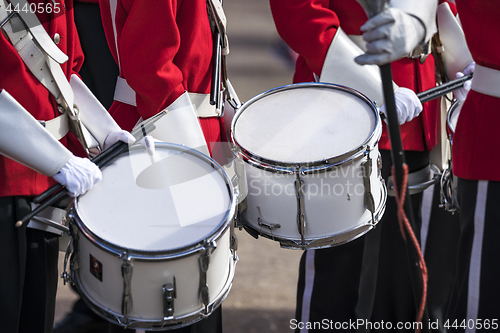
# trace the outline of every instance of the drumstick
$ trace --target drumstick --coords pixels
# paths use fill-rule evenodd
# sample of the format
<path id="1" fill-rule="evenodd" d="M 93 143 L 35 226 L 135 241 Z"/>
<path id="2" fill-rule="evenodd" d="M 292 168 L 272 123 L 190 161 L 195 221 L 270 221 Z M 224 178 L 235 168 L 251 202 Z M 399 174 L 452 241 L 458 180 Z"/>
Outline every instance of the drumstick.
<path id="1" fill-rule="evenodd" d="M 453 91 L 463 87 L 466 81 L 471 80 L 473 75 L 472 73 L 463 77 L 450 81 L 446 83 L 427 90 L 421 92 L 416 94 L 422 104 L 434 99 L 441 97 Z M 386 118 L 385 114 L 380 113 L 381 120 L 385 120 Z"/>
<path id="2" fill-rule="evenodd" d="M 471 72 L 470 74 L 435 87 L 424 91 L 417 94 L 417 97 L 420 99 L 421 103 L 424 103 L 434 99 L 445 95 L 448 93 L 463 87 L 466 81 L 471 80 L 473 75 Z"/>
<path id="3" fill-rule="evenodd" d="M 15 226 L 19 227 L 39 213 L 68 194 L 68 190 L 60 184 L 56 184 L 47 191 L 54 193 L 58 192 L 49 198 L 28 214 L 22 219 L 16 222 Z M 118 141 L 95 158 L 91 160 L 94 162 L 97 159 L 95 163 L 99 168 L 103 167 L 128 149 L 128 144 L 122 141 Z M 134 129 L 131 133 L 136 139 L 134 143 L 136 143 L 149 133 L 155 129 L 154 123 L 162 117 L 169 111 L 164 110 L 156 115 L 146 120 Z M 39 196 L 47 197 L 44 192 Z M 100 155 L 101 157 L 97 160 Z M 52 189 L 57 187 L 57 189 Z"/>
<path id="4" fill-rule="evenodd" d="M 130 132 L 136 139 L 138 134 L 139 135 L 143 127 L 146 128 L 146 132 L 149 133 L 152 131 L 148 126 L 156 121 L 169 111 L 165 110 L 150 118 L 141 123 L 142 126 L 135 126 L 137 127 Z M 37 204 L 43 202 L 63 187 L 60 183 L 54 185 L 36 197 L 33 198 L 32 202 Z M 120 141 L 118 141 L 91 160 L 94 163 L 98 166 L 102 165 L 102 160 L 103 160 L 116 149 L 120 146 Z"/>

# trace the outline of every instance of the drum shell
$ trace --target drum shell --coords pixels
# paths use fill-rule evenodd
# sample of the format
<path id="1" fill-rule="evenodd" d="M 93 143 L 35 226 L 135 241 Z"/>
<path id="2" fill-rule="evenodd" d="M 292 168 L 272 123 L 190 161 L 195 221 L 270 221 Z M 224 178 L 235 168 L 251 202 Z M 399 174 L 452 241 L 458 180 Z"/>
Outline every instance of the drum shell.
<path id="1" fill-rule="evenodd" d="M 199 313 L 198 320 L 202 318 L 203 305 L 199 298 L 200 274 L 200 266 L 199 259 L 203 252 L 203 246 L 200 244 L 181 253 L 164 255 L 158 253 L 136 254 L 130 251 L 127 256 L 133 268 L 131 284 L 133 307 L 128 315 L 131 321 L 153 322 L 164 320 L 162 286 L 167 283 L 172 283 L 175 275 L 175 280 L 177 297 L 174 301 L 174 318 L 180 318 Z M 110 249 L 108 245 L 104 245 L 85 235 L 80 228 L 76 237 L 75 245 L 78 250 L 75 258 L 79 267 L 75 272 L 75 282 L 80 291 L 84 294 L 87 301 L 91 302 L 92 307 L 121 317 L 121 309 L 124 284 L 122 275 L 123 253 L 126 249 Z M 209 286 L 210 304 L 218 303 L 224 298 L 231 284 L 234 267 L 233 256 L 230 249 L 230 229 L 227 228 L 216 242 L 217 246 L 210 255 L 210 263 L 207 273 L 207 285 Z M 90 270 L 90 255 L 102 264 L 102 281 L 95 277 Z"/>
<path id="2" fill-rule="evenodd" d="M 365 193 L 362 163 L 366 162 L 368 158 L 364 157 L 336 167 L 326 171 L 301 175 L 299 179 L 303 180 L 306 218 L 306 228 L 305 239 L 307 243 L 327 237 L 332 239 L 332 243 L 340 239 L 340 244 L 358 237 L 370 230 L 373 226 L 370 213 L 365 207 L 364 201 Z M 248 184 L 248 192 L 246 198 L 246 209 L 242 214 L 245 222 L 260 233 L 273 237 L 288 239 L 298 244 L 302 240 L 297 225 L 297 199 L 295 189 L 296 174 L 279 174 L 264 170 L 245 162 L 245 171 Z M 376 206 L 385 201 L 385 192 L 379 171 L 379 151 L 376 147 L 368 153 L 373 172 L 370 177 L 372 192 Z M 342 235 L 358 228 L 364 229 L 358 235 L 348 239 L 342 239 Z M 259 219 L 267 224 L 280 225 L 280 227 L 273 230 L 259 225 Z M 306 248 L 322 248 L 325 244 L 317 246 L 309 246 Z"/>
<path id="3" fill-rule="evenodd" d="M 312 249 L 329 247 L 342 244 L 358 237 L 371 230 L 381 217 L 384 211 L 387 193 L 384 182 L 380 174 L 380 161 L 378 145 L 382 129 L 378 111 L 371 101 L 355 90 L 338 85 L 318 83 L 298 84 L 276 88 L 255 97 L 243 105 L 232 124 L 232 140 L 235 145 L 238 159 L 244 166 L 244 173 L 238 177 L 246 180 L 246 197 L 242 205 L 242 223 L 250 233 L 260 235 L 280 242 L 281 247 L 297 249 Z M 236 123 L 243 113 L 257 105 L 260 99 L 272 98 L 273 94 L 294 89 L 318 88 L 341 92 L 356 99 L 373 113 L 375 120 L 371 133 L 363 144 L 338 156 L 325 156 L 324 160 L 302 161 L 294 163 L 281 161 L 268 156 L 264 157 L 239 143 Z M 299 205 L 296 189 L 297 175 L 302 183 L 306 221 L 305 234 L 301 235 L 298 225 Z M 369 177 L 369 185 L 375 208 L 373 216 L 366 207 L 363 164 L 370 163 L 372 172 Z M 300 139 L 300 128 L 296 136 Z"/>
<path id="4" fill-rule="evenodd" d="M 74 200 L 70 216 L 73 248 L 70 279 L 80 291 L 83 299 L 99 315 L 120 326 L 148 330 L 172 329 L 189 325 L 206 317 L 226 298 L 231 286 L 237 259 L 233 243 L 233 224 L 237 205 L 230 179 L 218 164 L 209 157 L 198 152 L 178 145 L 155 142 L 157 154 L 161 157 L 187 157 L 173 160 L 177 162 L 186 161 L 187 165 L 169 164 L 171 178 L 185 180 L 174 184 L 185 184 L 186 180 L 182 176 L 189 175 L 195 170 L 197 177 L 186 179 L 195 182 L 198 194 L 190 192 L 185 193 L 190 203 L 203 205 L 197 201 L 201 194 L 224 193 L 228 203 L 221 202 L 223 208 L 222 215 L 213 215 L 205 210 L 197 210 L 201 218 L 212 219 L 212 224 L 201 226 L 187 223 L 192 220 L 179 220 L 178 216 L 169 214 L 169 210 L 156 210 L 158 203 L 151 200 L 151 195 L 162 198 L 161 191 L 173 191 L 171 185 L 152 189 L 146 188 L 140 189 L 135 185 L 128 187 L 132 171 L 138 171 L 128 162 L 133 160 L 120 157 L 104 170 L 101 188 Z M 167 311 L 163 286 L 172 283 L 175 287 L 172 312 Z M 167 229 L 153 229 L 159 231 L 141 233 L 149 225 L 151 220 L 162 220 Z M 123 311 L 124 295 L 129 286 L 132 301 L 128 311 Z M 220 188 L 210 183 L 196 181 L 205 175 L 211 175 Z M 141 148 L 135 146 L 128 149 L 135 159 Z M 132 274 L 122 276 L 123 266 Z M 147 201 L 155 202 L 155 206 L 145 206 Z M 113 219 L 120 211 L 121 220 Z M 202 291 L 208 288 L 208 298 Z M 122 194 L 124 187 L 130 192 Z M 146 215 L 144 210 L 148 210 L 152 214 Z M 144 155 L 144 159 L 149 160 L 149 155 Z M 167 185 L 170 178 L 163 180 Z M 118 188 L 116 182 L 123 183 Z M 166 204 L 163 198 L 159 203 Z M 196 229 L 183 229 L 191 226 Z"/>

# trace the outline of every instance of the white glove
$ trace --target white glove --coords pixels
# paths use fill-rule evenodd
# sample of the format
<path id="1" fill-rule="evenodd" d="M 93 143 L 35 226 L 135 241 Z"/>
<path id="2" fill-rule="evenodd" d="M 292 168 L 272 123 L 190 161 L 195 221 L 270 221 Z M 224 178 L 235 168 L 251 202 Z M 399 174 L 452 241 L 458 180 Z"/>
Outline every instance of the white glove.
<path id="1" fill-rule="evenodd" d="M 363 33 L 363 38 L 366 43 L 367 52 L 355 58 L 356 62 L 361 65 L 372 64 L 383 65 L 402 58 L 408 55 L 425 37 L 425 28 L 419 19 L 395 8 L 389 8 L 370 19 L 360 28 Z"/>
<path id="2" fill-rule="evenodd" d="M 454 92 L 455 97 L 460 101 L 464 101 L 466 99 L 467 95 L 471 88 L 472 80 L 474 79 L 470 79 L 465 82 L 463 87 L 456 90 Z M 466 66 L 462 72 L 458 72 L 456 73 L 456 77 L 457 79 L 474 72 L 475 68 L 475 62 L 471 62 Z"/>
<path id="3" fill-rule="evenodd" d="M 130 145 L 134 143 L 136 141 L 135 140 L 134 136 L 127 131 L 123 130 L 116 130 L 111 132 L 107 135 L 107 136 L 104 142 L 104 146 L 103 149 L 105 150 L 117 142 L 120 141 L 124 142 Z"/>
<path id="4" fill-rule="evenodd" d="M 98 183 L 102 178 L 102 174 L 99 168 L 87 158 L 83 158 L 72 156 L 70 159 L 57 174 L 52 177 L 57 181 L 68 189 L 70 196 L 75 197 L 83 194 L 92 188 L 94 184 Z"/>
<path id="5" fill-rule="evenodd" d="M 423 107 L 419 99 L 416 95 L 411 89 L 400 87 L 394 94 L 397 114 L 399 126 L 403 124 L 410 121 L 419 115 L 423 109 Z M 379 109 L 386 117 L 385 121 L 387 122 L 386 103 Z"/>
<path id="6" fill-rule="evenodd" d="M 117 130 L 109 133 L 105 140 L 103 149 L 107 149 L 108 148 L 118 141 L 122 141 L 130 145 L 132 145 L 136 140 L 132 134 L 127 131 L 123 130 Z M 149 155 L 153 156 L 155 152 L 154 139 L 150 136 L 146 136 L 137 142 L 145 147 L 146 147 L 147 151 Z"/>

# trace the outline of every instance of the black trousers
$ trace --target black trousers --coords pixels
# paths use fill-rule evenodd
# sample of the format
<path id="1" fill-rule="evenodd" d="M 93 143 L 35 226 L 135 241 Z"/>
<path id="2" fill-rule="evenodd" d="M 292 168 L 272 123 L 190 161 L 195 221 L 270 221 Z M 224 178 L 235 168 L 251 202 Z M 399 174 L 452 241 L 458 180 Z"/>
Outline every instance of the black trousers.
<path id="1" fill-rule="evenodd" d="M 500 326 L 500 285 L 497 280 L 500 275 L 500 262 L 498 258 L 500 251 L 500 212 L 498 208 L 500 203 L 500 182 L 469 180 L 458 178 L 458 201 L 460 208 L 460 217 L 461 233 L 459 247 L 457 277 L 455 287 L 455 294 L 450 306 L 450 319 L 449 323 L 451 331 L 465 331 L 465 327 L 476 328 L 476 332 L 498 330 Z"/>
<path id="2" fill-rule="evenodd" d="M 406 246 L 400 232 L 397 216 L 396 203 L 394 197 L 388 197 L 385 214 L 375 229 L 358 239 L 346 244 L 326 249 L 307 251 L 302 256 L 299 271 L 296 314 L 297 321 L 310 324 L 311 329 L 305 331 L 312 332 L 338 328 L 343 331 L 385 331 L 373 329 L 369 326 L 355 327 L 344 324 L 361 319 L 370 323 L 392 322 L 394 331 L 397 322 L 415 322 L 416 309 L 407 254 Z M 406 152 L 406 160 L 411 173 L 427 166 L 429 162 L 429 152 Z M 421 221 L 421 206 L 423 193 L 411 195 L 413 214 L 419 229 Z M 382 150 L 382 178 L 387 179 L 391 171 L 391 163 L 390 152 Z M 311 325 L 316 324 L 316 329 Z M 299 326 L 296 332 L 300 332 Z"/>
<path id="3" fill-rule="evenodd" d="M 24 226 L 16 228 L 15 223 L 31 211 L 29 197 L 0 197 L 0 204 L 0 272 L 0 327 L 1 332 L 51 333 L 53 324 L 58 277 L 58 263 L 59 243 L 58 236 Z"/>
<path id="4" fill-rule="evenodd" d="M 102 23 L 98 4 L 79 2 L 74 2 L 74 8 L 75 24 L 77 29 L 84 55 L 84 62 L 79 73 L 83 81 L 107 110 L 112 105 L 116 82 L 119 72 L 118 67 L 109 49 L 106 39 Z"/>

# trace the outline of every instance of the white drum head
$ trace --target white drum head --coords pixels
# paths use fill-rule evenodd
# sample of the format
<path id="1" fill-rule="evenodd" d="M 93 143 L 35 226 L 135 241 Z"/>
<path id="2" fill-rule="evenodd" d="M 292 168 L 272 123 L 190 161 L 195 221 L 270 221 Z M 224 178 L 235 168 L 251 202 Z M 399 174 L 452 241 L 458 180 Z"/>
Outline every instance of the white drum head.
<path id="1" fill-rule="evenodd" d="M 369 103 L 353 94 L 336 86 L 315 84 L 313 85 L 301 85 L 289 86 L 290 88 L 264 94 L 244 105 L 235 121 L 233 134 L 236 142 L 244 149 L 266 159 L 290 163 L 299 163 L 319 161 L 345 154 L 359 147 L 369 139 L 375 130 L 377 118 L 375 112 Z"/>
<path id="2" fill-rule="evenodd" d="M 232 206 L 232 195 L 227 177 L 213 161 L 197 152 L 189 153 L 187 149 L 172 144 L 156 144 L 157 154 L 154 165 L 143 147 L 133 147 L 128 155 L 124 155 L 103 170 L 103 180 L 94 186 L 92 190 L 78 198 L 75 207 L 79 217 L 90 233 L 110 243 L 123 248 L 145 251 L 161 251 L 177 249 L 196 243 L 206 238 L 223 225 Z"/>

